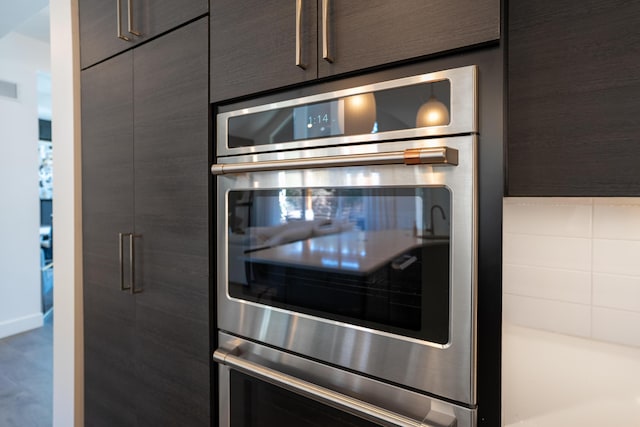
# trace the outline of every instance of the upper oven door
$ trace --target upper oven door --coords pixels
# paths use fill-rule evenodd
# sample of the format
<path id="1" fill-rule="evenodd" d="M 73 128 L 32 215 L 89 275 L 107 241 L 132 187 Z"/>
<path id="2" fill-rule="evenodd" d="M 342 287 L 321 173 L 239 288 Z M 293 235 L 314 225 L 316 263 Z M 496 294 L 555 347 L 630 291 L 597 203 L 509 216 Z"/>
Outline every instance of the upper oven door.
<path id="1" fill-rule="evenodd" d="M 475 405 L 475 246 L 476 234 L 475 135 L 419 140 L 357 146 L 328 148 L 224 159 L 224 164 L 216 165 L 218 219 L 217 240 L 218 326 L 222 330 L 330 363 L 471 405 Z M 443 164 L 377 164 L 399 152 L 414 153 L 417 148 L 424 149 L 423 161 Z"/>

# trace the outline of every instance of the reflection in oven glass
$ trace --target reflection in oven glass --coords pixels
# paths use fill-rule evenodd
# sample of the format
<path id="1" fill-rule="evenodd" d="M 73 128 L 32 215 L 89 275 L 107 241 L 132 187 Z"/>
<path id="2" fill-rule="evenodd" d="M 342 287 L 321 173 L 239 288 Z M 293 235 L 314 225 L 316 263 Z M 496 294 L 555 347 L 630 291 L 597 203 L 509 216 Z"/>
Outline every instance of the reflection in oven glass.
<path id="1" fill-rule="evenodd" d="M 282 308 L 444 344 L 449 341 L 450 223 L 451 210 L 450 191 L 444 187 L 388 188 L 293 188 L 278 190 L 253 190 L 231 191 L 228 196 L 228 289 L 230 296 Z"/>
<path id="2" fill-rule="evenodd" d="M 394 131 L 426 126 L 442 126 L 450 123 L 449 114 L 451 107 L 451 85 L 449 80 L 422 82 L 407 86 L 402 86 L 318 102 L 233 116 L 228 119 L 228 147 L 234 148 L 269 145 L 304 140 L 340 136 L 345 136 Z M 437 105 L 438 109 L 434 110 L 433 105 Z"/>

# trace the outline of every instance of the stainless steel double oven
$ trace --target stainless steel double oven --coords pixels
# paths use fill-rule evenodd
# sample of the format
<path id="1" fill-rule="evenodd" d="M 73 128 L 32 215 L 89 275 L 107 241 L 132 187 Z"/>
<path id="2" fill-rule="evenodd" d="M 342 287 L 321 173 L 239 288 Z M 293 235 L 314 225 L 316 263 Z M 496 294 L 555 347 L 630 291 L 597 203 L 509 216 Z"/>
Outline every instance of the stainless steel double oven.
<path id="1" fill-rule="evenodd" d="M 219 363 L 220 426 L 327 425 L 476 426 L 476 231 L 477 68 L 469 66 L 218 113 L 217 117 L 215 189 L 217 216 L 217 318 L 219 347 L 212 356 Z"/>

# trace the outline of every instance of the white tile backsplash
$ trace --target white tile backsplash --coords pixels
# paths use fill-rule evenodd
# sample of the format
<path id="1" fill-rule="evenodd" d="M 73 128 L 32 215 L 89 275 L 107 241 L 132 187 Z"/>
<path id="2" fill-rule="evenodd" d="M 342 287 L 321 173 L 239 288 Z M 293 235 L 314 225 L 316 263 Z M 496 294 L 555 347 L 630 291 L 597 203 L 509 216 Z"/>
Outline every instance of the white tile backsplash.
<path id="1" fill-rule="evenodd" d="M 505 294 L 503 298 L 503 314 L 512 324 L 582 337 L 591 337 L 591 309 L 589 305 L 574 304 L 558 301 Z"/>
<path id="2" fill-rule="evenodd" d="M 596 306 L 623 310 L 640 312 L 640 276 L 628 276 L 601 274 L 593 273 L 593 305 Z"/>
<path id="3" fill-rule="evenodd" d="M 594 239 L 593 264 L 593 268 L 594 272 L 626 275 L 640 276 L 640 240 L 636 241 L 632 240 L 614 240 Z"/>
<path id="4" fill-rule="evenodd" d="M 596 307 L 593 310 L 593 338 L 620 344 L 635 346 L 640 346 L 640 313 L 635 312 Z"/>
<path id="5" fill-rule="evenodd" d="M 503 261 L 507 264 L 523 265 L 585 271 L 589 271 L 591 254 L 591 239 L 583 238 L 565 237 L 545 236 L 525 234 L 505 233 L 503 244 Z"/>
<path id="6" fill-rule="evenodd" d="M 533 203 L 504 203 L 504 223 L 503 228 L 506 233 L 521 233 L 551 236 L 578 237 L 591 237 L 592 229 L 592 207 L 589 199 L 589 204 L 579 204 L 559 203 L 551 205 L 547 204 L 540 205 Z"/>
<path id="7" fill-rule="evenodd" d="M 591 274 L 586 271 L 564 270 L 520 265 L 504 264 L 503 269 L 503 289 L 505 293 L 516 295 L 550 299 L 587 305 L 591 304 Z"/>
<path id="8" fill-rule="evenodd" d="M 640 347 L 640 198 L 504 198 L 503 245 L 503 317 L 506 323 L 627 345 Z"/>
<path id="9" fill-rule="evenodd" d="M 640 240 L 640 204 L 603 204 L 600 202 L 595 204 L 593 213 L 594 233 L 594 238 L 629 240 Z"/>

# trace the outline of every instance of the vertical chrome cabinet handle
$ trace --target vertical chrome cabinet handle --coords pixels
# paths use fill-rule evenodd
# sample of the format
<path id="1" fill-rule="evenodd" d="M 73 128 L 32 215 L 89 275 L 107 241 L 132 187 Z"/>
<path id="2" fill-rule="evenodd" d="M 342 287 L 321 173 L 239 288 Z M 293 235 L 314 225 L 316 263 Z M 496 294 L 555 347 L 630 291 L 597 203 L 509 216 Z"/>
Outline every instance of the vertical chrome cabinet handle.
<path id="1" fill-rule="evenodd" d="M 130 254 L 129 252 L 130 272 L 130 290 L 131 294 L 141 293 L 143 289 L 136 289 L 135 280 L 135 255 L 134 238 L 142 236 L 138 234 L 129 233 L 129 240 L 130 244 L 129 246 Z"/>
<path id="2" fill-rule="evenodd" d="M 323 59 L 331 64 L 334 61 L 330 54 L 329 49 L 329 34 L 328 36 L 329 28 L 328 22 L 329 18 L 329 0 L 322 0 L 322 37 L 323 55 Z"/>
<path id="3" fill-rule="evenodd" d="M 120 291 L 130 290 L 130 286 L 125 288 L 124 281 L 124 258 L 123 254 L 124 250 L 123 245 L 123 237 L 131 234 L 128 233 L 118 233 L 119 249 L 119 262 L 120 284 Z"/>
<path id="4" fill-rule="evenodd" d="M 133 29 L 133 13 L 132 0 L 128 0 L 128 32 L 136 36 L 140 36 L 143 35 L 139 32 L 138 32 Z"/>
<path id="5" fill-rule="evenodd" d="M 126 41 L 130 41 L 130 39 L 121 32 L 121 0 L 116 0 L 117 10 L 117 37 L 121 39 Z"/>
<path id="6" fill-rule="evenodd" d="M 302 62 L 302 43 L 301 36 L 302 16 L 302 0 L 296 0 L 296 47 L 295 45 L 296 52 L 295 65 L 304 70 L 307 68 Z"/>

